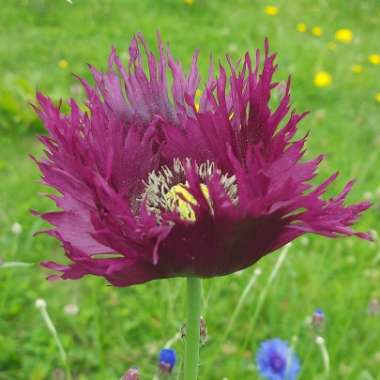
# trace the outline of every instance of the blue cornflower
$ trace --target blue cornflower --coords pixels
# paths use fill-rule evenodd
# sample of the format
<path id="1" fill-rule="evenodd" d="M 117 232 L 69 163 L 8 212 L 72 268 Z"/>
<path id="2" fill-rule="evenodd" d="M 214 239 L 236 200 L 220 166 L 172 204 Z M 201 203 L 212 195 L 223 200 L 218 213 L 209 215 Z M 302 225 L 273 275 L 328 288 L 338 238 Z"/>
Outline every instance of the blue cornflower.
<path id="1" fill-rule="evenodd" d="M 300 370 L 300 363 L 298 358 L 291 348 L 289 347 L 288 343 L 277 338 L 275 339 L 267 340 L 262 343 L 260 348 L 257 353 L 256 358 L 256 362 L 259 373 L 264 378 L 268 380 L 295 380 L 297 377 Z"/>
<path id="2" fill-rule="evenodd" d="M 164 373 L 171 373 L 172 370 L 176 362 L 176 353 L 174 349 L 166 348 L 165 348 L 160 351 L 159 358 L 159 366 L 160 370 Z"/>

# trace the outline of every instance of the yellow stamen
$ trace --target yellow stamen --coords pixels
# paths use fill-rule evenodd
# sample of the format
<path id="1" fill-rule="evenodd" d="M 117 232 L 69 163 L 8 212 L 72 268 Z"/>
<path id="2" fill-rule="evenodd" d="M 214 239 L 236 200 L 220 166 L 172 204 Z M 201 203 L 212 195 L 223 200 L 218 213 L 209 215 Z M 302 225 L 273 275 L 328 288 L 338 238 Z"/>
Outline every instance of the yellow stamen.
<path id="1" fill-rule="evenodd" d="M 189 221 L 195 221 L 196 219 L 195 213 L 191 205 L 197 205 L 197 201 L 189 191 L 187 186 L 181 183 L 174 186 L 164 195 L 169 204 L 171 204 L 173 209 L 176 209 L 182 218 L 183 219 Z M 200 184 L 201 190 L 206 199 L 209 200 L 209 192 L 207 186 L 204 184 Z"/>

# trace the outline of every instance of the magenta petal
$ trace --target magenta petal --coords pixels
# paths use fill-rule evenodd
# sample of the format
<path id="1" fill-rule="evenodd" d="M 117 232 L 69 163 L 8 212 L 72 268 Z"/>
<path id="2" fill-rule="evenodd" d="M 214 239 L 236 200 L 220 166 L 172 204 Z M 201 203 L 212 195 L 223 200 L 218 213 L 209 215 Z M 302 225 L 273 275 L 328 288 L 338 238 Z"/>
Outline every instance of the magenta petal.
<path id="1" fill-rule="evenodd" d="M 60 277 L 63 279 L 78 279 L 86 275 L 91 275 L 104 276 L 113 286 L 123 287 L 141 283 L 153 280 L 162 277 L 155 267 L 151 264 L 138 260 L 133 260 L 122 258 L 94 258 L 89 256 L 67 243 L 65 245 L 67 255 L 71 260 L 70 265 L 63 265 L 50 261 L 41 263 L 45 267 L 62 273 Z"/>
<path id="2" fill-rule="evenodd" d="M 41 217 L 56 227 L 54 230 L 48 231 L 49 234 L 56 236 L 65 241 L 69 241 L 74 246 L 91 254 L 101 253 L 110 250 L 110 249 L 96 241 L 93 237 L 95 230 L 91 228 L 90 215 L 89 211 L 85 209 L 78 203 L 76 208 L 73 203 L 68 207 L 66 201 L 62 201 L 60 204 L 66 209 L 64 212 L 52 212 L 43 214 Z"/>

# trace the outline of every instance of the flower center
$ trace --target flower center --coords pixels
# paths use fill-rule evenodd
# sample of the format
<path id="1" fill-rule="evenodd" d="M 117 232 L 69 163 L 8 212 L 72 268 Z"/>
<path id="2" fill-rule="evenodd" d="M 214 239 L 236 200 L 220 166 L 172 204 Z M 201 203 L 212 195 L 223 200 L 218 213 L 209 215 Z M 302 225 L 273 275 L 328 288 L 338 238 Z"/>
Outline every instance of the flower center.
<path id="1" fill-rule="evenodd" d="M 180 159 L 174 159 L 172 164 L 168 166 L 163 166 L 157 171 L 152 171 L 144 183 L 145 188 L 138 200 L 147 204 L 148 210 L 157 215 L 157 221 L 160 222 L 161 218 L 161 211 L 177 211 L 183 220 L 193 221 L 194 222 L 196 218 L 193 206 L 197 206 L 197 201 L 190 192 L 186 180 L 185 170 Z M 206 161 L 200 164 L 195 163 L 196 170 L 201 180 L 200 188 L 209 205 L 212 213 L 212 206 L 207 185 L 201 182 L 204 182 L 215 174 L 220 176 L 220 182 L 233 203 L 238 202 L 236 178 L 234 175 L 222 174 L 220 170 L 216 168 L 213 162 Z M 190 162 L 189 158 L 186 162 Z"/>
<path id="2" fill-rule="evenodd" d="M 285 362 L 283 358 L 277 355 L 273 355 L 270 360 L 270 364 L 274 372 L 279 373 L 283 371 L 285 367 Z"/>
<path id="3" fill-rule="evenodd" d="M 187 184 L 179 183 L 179 184 L 172 186 L 169 191 L 165 195 L 165 197 L 169 206 L 172 211 L 176 209 L 179 213 L 182 219 L 192 221 L 196 221 L 195 213 L 191 205 L 197 205 L 196 199 L 193 196 L 188 190 Z M 209 199 L 209 193 L 208 189 L 206 185 L 202 183 L 200 187 L 203 194 L 208 201 Z"/>

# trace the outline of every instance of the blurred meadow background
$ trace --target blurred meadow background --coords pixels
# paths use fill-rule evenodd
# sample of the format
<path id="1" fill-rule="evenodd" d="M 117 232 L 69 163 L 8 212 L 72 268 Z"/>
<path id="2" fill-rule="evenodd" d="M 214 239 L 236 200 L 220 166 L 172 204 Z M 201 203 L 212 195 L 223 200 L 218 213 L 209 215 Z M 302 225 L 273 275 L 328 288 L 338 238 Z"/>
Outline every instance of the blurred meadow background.
<path id="1" fill-rule="evenodd" d="M 151 47 L 155 47 L 156 31 L 160 30 L 164 41 L 169 42 L 174 55 L 188 65 L 195 48 L 201 49 L 200 65 L 205 79 L 210 54 L 223 61 L 226 51 L 236 60 L 246 52 L 263 46 L 264 37 L 269 37 L 271 50 L 278 52 L 278 80 L 285 80 L 291 73 L 293 102 L 298 111 L 310 110 L 311 114 L 301 124 L 301 134 L 310 131 L 307 158 L 323 151 L 326 155 L 318 177 L 323 179 L 337 169 L 342 173 L 333 190 L 338 191 L 348 179 L 358 178 L 349 200 L 371 199 L 375 205 L 361 219 L 360 229 L 380 231 L 380 168 L 380 4 L 378 0 L 347 1 L 341 0 L 274 0 L 270 1 L 240 0 L 233 1 L 215 0 L 73 0 L 72 4 L 64 0 L 2 0 L 0 15 L 0 380 L 65 380 L 62 361 L 55 342 L 35 305 L 36 299 L 43 298 L 68 356 L 68 368 L 75 380 L 117 380 L 130 366 L 139 366 L 143 379 L 152 379 L 156 371 L 158 351 L 181 329 L 184 318 L 184 279 L 166 280 L 124 289 L 111 288 L 102 279 L 89 277 L 77 282 L 46 282 L 47 271 L 39 267 L 40 260 L 62 255 L 61 248 L 48 236 L 32 237 L 35 232 L 47 226 L 30 214 L 30 209 L 45 210 L 54 206 L 37 193 L 46 191 L 39 182 L 39 174 L 28 153 L 41 155 L 35 136 L 44 132 L 30 105 L 37 89 L 57 100 L 72 97 L 83 100 L 83 93 L 72 73 L 89 78 L 86 62 L 105 70 L 110 49 L 113 44 L 125 63 L 128 56 L 128 43 L 135 32 L 142 31 Z M 330 379 L 380 380 L 380 248 L 378 240 L 371 244 L 352 238 L 337 240 L 308 236 L 295 242 L 286 255 L 275 252 L 241 273 L 204 282 L 204 316 L 207 322 L 209 340 L 201 349 L 200 380 L 259 379 L 254 363 L 254 356 L 261 340 L 277 337 L 290 341 L 303 363 L 299 379 L 327 379 L 322 356 L 309 320 L 317 307 L 324 310 L 326 323 L 319 333 L 324 337 L 330 360 Z M 179 357 L 173 378 L 180 372 L 183 343 L 179 340 L 174 345 Z"/>

